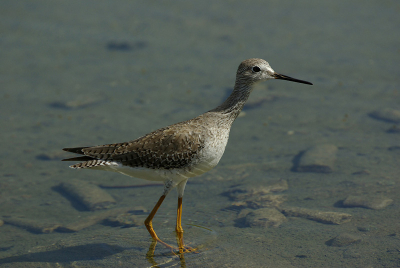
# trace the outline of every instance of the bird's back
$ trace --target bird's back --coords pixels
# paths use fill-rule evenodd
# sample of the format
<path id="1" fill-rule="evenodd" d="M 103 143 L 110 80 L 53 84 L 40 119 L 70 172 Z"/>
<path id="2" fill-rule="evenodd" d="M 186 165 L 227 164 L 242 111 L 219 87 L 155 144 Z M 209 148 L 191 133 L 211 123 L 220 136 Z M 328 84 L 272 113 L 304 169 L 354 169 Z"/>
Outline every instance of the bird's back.
<path id="1" fill-rule="evenodd" d="M 212 121 L 205 125 L 203 120 L 209 120 L 207 113 L 190 120 L 171 125 L 167 127 L 159 129 L 135 140 L 127 142 L 90 147 L 66 148 L 63 150 L 80 154 L 84 156 L 67 159 L 64 160 L 81 161 L 85 161 L 71 166 L 73 168 L 88 168 L 107 169 L 120 167 L 124 169 L 128 168 L 135 169 L 170 170 L 170 171 L 177 170 L 185 171 L 187 177 L 191 177 L 199 175 L 213 168 L 219 161 L 224 151 L 227 141 L 229 133 L 229 129 L 222 129 Z"/>

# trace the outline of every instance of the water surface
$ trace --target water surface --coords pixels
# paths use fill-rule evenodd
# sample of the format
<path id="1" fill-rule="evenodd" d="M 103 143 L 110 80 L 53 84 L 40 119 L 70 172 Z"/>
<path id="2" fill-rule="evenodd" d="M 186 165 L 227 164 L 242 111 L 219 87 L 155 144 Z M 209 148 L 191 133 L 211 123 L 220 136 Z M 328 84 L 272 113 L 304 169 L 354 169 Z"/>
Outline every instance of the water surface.
<path id="1" fill-rule="evenodd" d="M 0 193 L 1 217 L 23 217 L 41 222 L 67 224 L 94 214 L 77 208 L 53 187 L 73 178 L 102 184 L 125 185 L 146 183 L 140 180 L 104 172 L 75 171 L 59 160 L 66 156 L 60 149 L 65 147 L 104 144 L 130 140 L 163 126 L 188 119 L 213 108 L 222 102 L 233 86 L 237 66 L 244 59 L 254 57 L 265 58 L 277 72 L 315 83 L 311 86 L 281 81 L 268 81 L 257 86 L 249 101 L 253 103 L 266 98 L 262 105 L 255 105 L 234 123 L 224 157 L 215 170 L 191 181 L 185 190 L 183 220 L 186 243 L 203 246 L 197 254 L 186 254 L 183 262 L 158 245 L 153 258 L 145 258 L 152 241 L 144 227 L 120 228 L 97 224 L 78 232 L 38 234 L 7 224 L 0 227 L 0 267 L 9 267 L 161 267 L 399 267 L 399 133 L 387 131 L 399 124 L 370 117 L 371 112 L 386 108 L 399 109 L 399 44 L 400 4 L 395 1 L 303 1 L 299 2 L 273 1 L 180 1 L 168 2 L 146 1 L 13 1 L 3 0 L 0 5 L 1 28 L 0 73 L 1 84 L 0 107 L 1 114 Z M 279 179 L 286 179 L 290 188 L 285 193 L 285 205 L 352 214 L 352 221 L 338 226 L 292 217 L 277 228 L 248 228 L 238 221 L 238 211 L 231 208 L 232 200 L 222 193 L 234 185 L 268 184 Z M 304 150 L 317 144 L 333 144 L 339 148 L 332 174 L 293 172 L 293 160 Z M 116 207 L 143 206 L 149 211 L 162 193 L 162 187 L 106 189 L 117 201 Z M 153 222 L 157 233 L 169 243 L 174 243 L 176 194 L 171 192 Z M 381 210 L 342 207 L 340 203 L 349 195 L 372 195 L 393 199 L 394 203 Z M 329 246 L 326 242 L 344 232 L 361 238 L 360 242 L 340 247 Z"/>

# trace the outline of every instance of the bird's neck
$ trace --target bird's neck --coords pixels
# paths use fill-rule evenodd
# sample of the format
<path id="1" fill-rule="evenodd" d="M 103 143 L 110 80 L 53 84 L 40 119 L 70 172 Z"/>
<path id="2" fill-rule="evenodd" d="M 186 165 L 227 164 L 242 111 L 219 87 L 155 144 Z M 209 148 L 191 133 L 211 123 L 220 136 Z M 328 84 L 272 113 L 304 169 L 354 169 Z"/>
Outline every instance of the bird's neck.
<path id="1" fill-rule="evenodd" d="M 220 105 L 214 109 L 208 112 L 214 112 L 219 113 L 225 115 L 230 118 L 232 122 L 237 118 L 246 102 L 251 92 L 253 87 L 253 83 L 249 83 L 248 81 L 236 81 L 234 89 L 230 96 Z"/>

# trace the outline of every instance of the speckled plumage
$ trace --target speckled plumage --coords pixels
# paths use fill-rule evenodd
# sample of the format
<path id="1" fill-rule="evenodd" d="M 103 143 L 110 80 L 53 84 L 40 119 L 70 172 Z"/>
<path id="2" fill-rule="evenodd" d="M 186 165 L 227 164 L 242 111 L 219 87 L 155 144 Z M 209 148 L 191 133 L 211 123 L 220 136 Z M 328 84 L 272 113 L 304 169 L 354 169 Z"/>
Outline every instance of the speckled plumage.
<path id="1" fill-rule="evenodd" d="M 90 147 L 65 148 L 66 151 L 82 155 L 64 161 L 84 161 L 70 167 L 77 169 L 97 169 L 118 172 L 133 177 L 164 182 L 164 190 L 161 197 L 145 221 L 146 227 L 153 239 L 168 247 L 173 248 L 158 238 L 152 226 L 152 220 L 163 201 L 172 188 L 176 187 L 178 191 L 178 202 L 176 232 L 178 236 L 179 252 L 182 253 L 184 248 L 182 235 L 183 229 L 181 224 L 182 206 L 182 198 L 188 178 L 203 174 L 217 165 L 223 154 L 228 140 L 232 124 L 242 109 L 250 94 L 254 83 L 271 79 L 280 79 L 309 84 L 311 83 L 275 73 L 266 61 L 261 59 L 249 59 L 244 61 L 239 65 L 236 75 L 236 80 L 233 92 L 221 105 L 195 118 L 159 129 L 135 140 L 128 142 Z"/>
<path id="2" fill-rule="evenodd" d="M 268 63 L 261 59 L 249 59 L 244 61 L 239 65 L 236 75 L 236 80 L 233 92 L 221 105 L 195 118 L 159 129 L 133 141 L 99 146 L 89 147 L 66 148 L 63 150 L 83 155 L 83 156 L 64 160 L 69 161 L 85 161 L 71 166 L 71 168 L 80 169 L 85 168 L 100 169 L 119 172 L 127 175 L 144 179 L 165 181 L 174 180 L 173 187 L 190 177 L 202 174 L 217 165 L 224 152 L 228 139 L 231 126 L 241 111 L 251 92 L 253 84 L 260 81 L 276 78 L 306 83 L 308 82 L 294 79 L 275 73 Z"/>

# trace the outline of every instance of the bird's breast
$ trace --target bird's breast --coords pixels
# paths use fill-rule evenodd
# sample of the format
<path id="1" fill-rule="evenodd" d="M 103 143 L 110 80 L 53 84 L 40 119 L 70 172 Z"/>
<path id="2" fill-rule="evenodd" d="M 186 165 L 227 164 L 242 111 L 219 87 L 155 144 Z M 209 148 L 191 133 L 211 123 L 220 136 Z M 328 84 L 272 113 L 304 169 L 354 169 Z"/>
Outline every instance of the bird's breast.
<path id="1" fill-rule="evenodd" d="M 204 146 L 202 150 L 198 153 L 197 161 L 194 161 L 191 169 L 196 176 L 200 175 L 210 170 L 216 166 L 219 162 L 224 153 L 228 141 L 229 135 L 229 129 L 225 130 L 217 129 L 210 129 L 207 133 L 204 138 Z"/>

